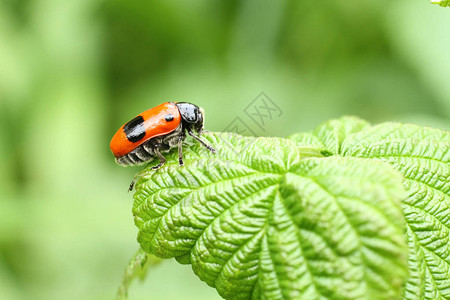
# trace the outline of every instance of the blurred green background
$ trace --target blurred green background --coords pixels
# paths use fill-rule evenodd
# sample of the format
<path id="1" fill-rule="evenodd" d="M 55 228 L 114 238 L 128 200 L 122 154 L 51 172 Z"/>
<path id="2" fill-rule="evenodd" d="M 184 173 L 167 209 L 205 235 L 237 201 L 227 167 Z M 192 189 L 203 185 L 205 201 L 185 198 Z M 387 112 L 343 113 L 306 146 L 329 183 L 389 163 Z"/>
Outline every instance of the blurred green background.
<path id="1" fill-rule="evenodd" d="M 131 211 L 132 195 L 126 191 L 137 168 L 122 168 L 115 164 L 109 149 L 110 138 L 121 125 L 142 111 L 169 100 L 193 102 L 205 108 L 207 130 L 222 131 L 238 116 L 259 135 L 286 136 L 295 132 L 310 130 L 323 121 L 346 114 L 358 115 L 372 122 L 392 120 L 411 122 L 450 129 L 450 10 L 429 4 L 427 0 L 367 1 L 350 4 L 345 0 L 323 1 L 270 0 L 226 1 L 167 1 L 163 2 L 78 0 L 0 0 L 0 294 L 2 299 L 113 299 L 125 266 L 138 247 Z M 132 284 L 129 299 L 218 299 L 216 292 L 197 279 L 189 267 L 168 261 L 151 271 L 145 282 Z M 284 113 L 281 117 L 271 120 L 262 131 L 242 111 L 261 92 L 265 92 Z"/>

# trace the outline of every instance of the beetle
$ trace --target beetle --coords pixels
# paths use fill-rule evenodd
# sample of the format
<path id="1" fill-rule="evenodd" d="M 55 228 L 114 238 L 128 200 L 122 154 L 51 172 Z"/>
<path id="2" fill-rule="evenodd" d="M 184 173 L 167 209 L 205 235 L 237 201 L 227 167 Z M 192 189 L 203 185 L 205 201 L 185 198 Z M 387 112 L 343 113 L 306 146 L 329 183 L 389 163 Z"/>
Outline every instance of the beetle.
<path id="1" fill-rule="evenodd" d="M 203 109 L 194 104 L 186 102 L 165 102 L 140 114 L 119 128 L 113 137 L 110 144 L 110 148 L 115 157 L 117 163 L 124 166 L 133 165 L 139 165 L 150 161 L 157 157 L 160 161 L 158 165 L 151 168 L 155 171 L 165 164 L 166 160 L 161 151 L 169 152 L 171 148 L 178 147 L 179 166 L 183 165 L 182 143 L 186 137 L 186 132 L 210 151 L 215 154 L 215 149 L 200 138 L 204 128 L 204 113 Z"/>
<path id="2" fill-rule="evenodd" d="M 145 164 L 144 163 L 152 161 L 156 156 L 159 160 L 159 164 L 150 169 L 157 170 L 165 164 L 166 160 L 161 152 L 169 152 L 171 148 L 178 147 L 179 166 L 183 166 L 182 142 L 186 139 L 186 132 L 210 151 L 215 154 L 215 149 L 200 138 L 201 135 L 204 130 L 204 113 L 203 109 L 191 103 L 185 102 L 165 102 L 140 114 L 119 128 L 113 137 L 110 143 L 110 148 L 114 156 L 117 163 L 124 166 Z M 133 189 L 136 177 L 130 185 L 129 192 Z"/>

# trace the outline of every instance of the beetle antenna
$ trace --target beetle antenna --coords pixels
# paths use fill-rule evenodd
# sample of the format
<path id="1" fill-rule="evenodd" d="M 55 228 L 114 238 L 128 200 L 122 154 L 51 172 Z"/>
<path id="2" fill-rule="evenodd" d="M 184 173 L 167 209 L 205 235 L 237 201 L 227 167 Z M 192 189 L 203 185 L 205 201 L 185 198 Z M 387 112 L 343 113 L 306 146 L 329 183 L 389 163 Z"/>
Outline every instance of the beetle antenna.
<path id="1" fill-rule="evenodd" d="M 205 147 L 213 153 L 216 153 L 216 151 L 213 147 L 209 145 L 199 137 L 193 134 L 192 130 L 189 129 L 187 133 L 199 142 Z"/>

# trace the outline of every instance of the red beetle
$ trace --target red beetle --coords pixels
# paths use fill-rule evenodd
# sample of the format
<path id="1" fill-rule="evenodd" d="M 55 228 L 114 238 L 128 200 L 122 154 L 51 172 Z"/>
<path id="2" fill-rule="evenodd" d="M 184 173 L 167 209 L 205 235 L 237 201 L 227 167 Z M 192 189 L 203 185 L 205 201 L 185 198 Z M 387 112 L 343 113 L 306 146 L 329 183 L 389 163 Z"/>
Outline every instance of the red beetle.
<path id="1" fill-rule="evenodd" d="M 186 136 L 186 132 L 212 152 L 215 153 L 215 149 L 202 140 L 200 136 L 203 130 L 204 122 L 204 116 L 203 109 L 193 104 L 185 102 L 167 102 L 148 110 L 140 114 L 121 127 L 112 138 L 110 145 L 111 150 L 115 157 L 117 163 L 124 166 L 141 164 L 153 160 L 153 158 L 158 157 L 161 163 L 151 168 L 155 170 L 163 166 L 166 160 L 160 151 L 168 151 L 173 147 L 178 147 L 179 165 L 183 166 L 182 153 L 182 143 Z M 198 135 L 194 134 L 195 131 Z"/>

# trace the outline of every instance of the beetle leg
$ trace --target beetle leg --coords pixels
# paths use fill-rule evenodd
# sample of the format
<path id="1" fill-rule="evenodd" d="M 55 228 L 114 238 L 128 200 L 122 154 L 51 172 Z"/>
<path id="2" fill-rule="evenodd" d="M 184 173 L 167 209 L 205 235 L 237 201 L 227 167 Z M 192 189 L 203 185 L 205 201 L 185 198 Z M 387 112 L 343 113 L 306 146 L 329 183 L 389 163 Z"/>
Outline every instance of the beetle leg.
<path id="1" fill-rule="evenodd" d="M 142 177 L 145 170 L 149 164 L 150 163 L 147 163 L 144 168 L 141 169 L 134 177 L 131 183 L 130 184 L 128 191 L 131 192 L 133 189 L 137 181 Z"/>
<path id="2" fill-rule="evenodd" d="M 183 139 L 183 135 L 180 135 L 179 139 L 178 140 L 178 152 L 179 162 L 179 166 L 183 166 L 184 165 L 183 161 L 182 146 Z"/>
<path id="3" fill-rule="evenodd" d="M 159 150 L 159 146 L 155 146 L 154 151 L 157 156 L 160 160 L 160 163 L 158 165 L 151 168 L 152 170 L 156 170 L 163 166 L 164 165 L 166 161 L 165 157 L 161 154 Z"/>
<path id="4" fill-rule="evenodd" d="M 133 179 L 131 183 L 130 184 L 128 191 L 129 192 L 131 192 L 134 188 L 135 185 L 137 181 L 141 176 L 140 176 L 137 178 Z"/>
<path id="5" fill-rule="evenodd" d="M 209 150 L 213 153 L 216 153 L 216 150 L 205 142 L 199 137 L 193 134 L 194 133 L 190 130 L 188 130 L 188 134 L 198 141 L 199 142 Z"/>

